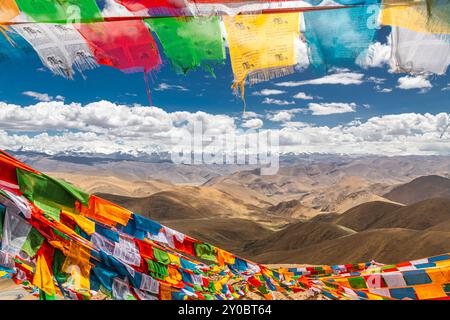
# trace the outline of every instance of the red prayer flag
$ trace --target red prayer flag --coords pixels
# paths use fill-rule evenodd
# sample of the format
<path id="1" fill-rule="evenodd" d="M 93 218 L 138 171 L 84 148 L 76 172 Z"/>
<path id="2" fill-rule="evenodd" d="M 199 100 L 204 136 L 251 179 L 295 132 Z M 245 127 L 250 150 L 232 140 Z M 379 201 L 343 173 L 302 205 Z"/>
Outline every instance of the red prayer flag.
<path id="1" fill-rule="evenodd" d="M 152 15 L 153 14 L 165 14 L 175 16 L 181 15 L 181 14 L 186 7 L 184 0 L 114 0 L 125 7 L 130 11 L 137 12 L 146 10 L 148 14 Z"/>
<path id="2" fill-rule="evenodd" d="M 148 72 L 156 68 L 161 64 L 161 60 L 157 46 L 149 30 L 143 21 L 139 20 L 131 20 L 127 21 L 102 22 L 86 24 L 80 24 L 75 27 L 86 40 L 93 53 L 97 63 L 117 68 L 126 73 L 139 72 Z"/>

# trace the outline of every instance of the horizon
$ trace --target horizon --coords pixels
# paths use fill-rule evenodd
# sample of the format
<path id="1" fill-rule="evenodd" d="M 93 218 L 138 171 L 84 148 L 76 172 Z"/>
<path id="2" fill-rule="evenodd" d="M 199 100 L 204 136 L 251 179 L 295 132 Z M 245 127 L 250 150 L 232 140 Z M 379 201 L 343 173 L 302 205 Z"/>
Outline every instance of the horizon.
<path id="1" fill-rule="evenodd" d="M 306 44 L 302 41 L 298 44 L 297 63 L 293 74 L 246 87 L 245 99 L 247 107 L 243 114 L 243 100 L 232 93 L 233 74 L 227 49 L 225 63 L 214 65 L 214 73 L 200 68 L 190 71 L 186 76 L 177 74 L 164 54 L 161 69 L 152 73 L 151 94 L 152 107 L 150 106 L 142 73 L 127 74 L 113 68 L 103 66 L 75 74 L 73 81 L 54 75 L 44 67 L 36 54 L 26 56 L 17 48 L 18 57 L 4 60 L 2 64 L 4 72 L 0 75 L 0 141 L 1 147 L 15 150 L 22 149 L 52 154 L 68 151 L 72 153 L 132 154 L 175 151 L 180 139 L 193 133 L 195 122 L 201 122 L 206 133 L 220 140 L 227 134 L 235 135 L 239 139 L 246 138 L 247 130 L 262 132 L 272 131 L 280 136 L 280 152 L 311 153 L 323 152 L 337 154 L 450 155 L 450 118 L 449 107 L 450 87 L 449 70 L 442 75 L 395 73 L 391 64 L 391 27 L 382 26 L 377 30 L 375 41 L 357 57 L 351 66 L 323 68 L 312 67 L 308 58 Z M 124 12 L 115 1 L 100 1 L 100 7 L 104 14 L 112 15 Z M 33 49 L 21 39 L 19 47 L 23 46 L 26 52 Z M 160 42 L 156 41 L 160 52 L 164 52 Z"/>

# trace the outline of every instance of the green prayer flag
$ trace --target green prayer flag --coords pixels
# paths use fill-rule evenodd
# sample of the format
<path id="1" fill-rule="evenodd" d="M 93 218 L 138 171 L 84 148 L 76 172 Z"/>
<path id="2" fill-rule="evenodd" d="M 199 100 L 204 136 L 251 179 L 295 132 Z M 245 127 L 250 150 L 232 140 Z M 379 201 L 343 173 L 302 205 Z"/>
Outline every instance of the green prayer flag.
<path id="1" fill-rule="evenodd" d="M 208 294 L 204 293 L 203 296 L 204 296 L 206 300 L 214 300 L 214 297 Z"/>
<path id="2" fill-rule="evenodd" d="M 2 240 L 3 232 L 3 226 L 4 220 L 6 209 L 3 205 L 0 205 L 0 241 Z"/>
<path id="3" fill-rule="evenodd" d="M 45 238 L 40 234 L 38 230 L 32 227 L 21 249 L 31 257 L 34 257 L 44 241 Z"/>
<path id="4" fill-rule="evenodd" d="M 40 300 L 57 300 L 56 297 L 56 295 L 50 295 L 46 293 L 42 290 L 39 290 L 40 296 Z"/>
<path id="5" fill-rule="evenodd" d="M 87 206 L 89 199 L 89 195 L 79 190 L 67 183 L 50 177 L 43 174 L 38 174 L 17 168 L 17 177 L 20 190 L 25 196 L 37 205 L 41 204 L 56 207 L 58 210 L 61 206 L 68 208 L 74 208 L 75 204 L 75 199 Z"/>
<path id="6" fill-rule="evenodd" d="M 195 252 L 196 256 L 202 259 L 213 261 L 216 261 L 216 257 L 214 247 L 208 244 L 204 243 L 196 243 L 194 244 Z"/>
<path id="7" fill-rule="evenodd" d="M 186 73 L 190 70 L 208 62 L 223 62 L 226 57 L 223 37 L 222 36 L 218 17 L 202 17 L 168 18 L 145 19 L 152 31 L 156 33 L 162 45 L 166 55 L 177 72 Z"/>
<path id="8" fill-rule="evenodd" d="M 59 249 L 55 249 L 53 259 L 52 267 L 52 271 L 58 283 L 61 284 L 66 282 L 68 277 L 68 274 L 62 270 L 62 267 L 65 261 L 66 257 Z"/>
<path id="9" fill-rule="evenodd" d="M 214 293 L 216 291 L 215 284 L 213 281 L 210 281 L 208 285 L 208 290 L 209 292 Z"/>
<path id="10" fill-rule="evenodd" d="M 169 276 L 169 274 L 167 266 L 160 263 L 152 260 L 148 260 L 148 265 L 149 271 L 153 277 L 158 279 L 163 280 L 167 277 Z"/>
<path id="11" fill-rule="evenodd" d="M 193 284 L 193 289 L 196 291 L 203 291 L 203 290 L 202 286 L 197 284 Z"/>
<path id="12" fill-rule="evenodd" d="M 257 288 L 259 292 L 261 292 L 263 294 L 269 294 L 270 292 L 264 284 L 261 285 Z"/>
<path id="13" fill-rule="evenodd" d="M 28 15 L 36 22 L 57 23 L 74 23 L 99 21 L 103 20 L 100 10 L 95 0 L 20 0 L 16 0 L 19 9 Z"/>
<path id="14" fill-rule="evenodd" d="M 351 288 L 356 289 L 366 289 L 367 287 L 365 281 L 363 277 L 349 277 L 348 279 L 349 285 L 350 283 Z"/>
<path id="15" fill-rule="evenodd" d="M 158 262 L 163 263 L 161 264 L 167 265 L 170 263 L 170 259 L 168 253 L 155 247 L 153 247 L 153 252 L 154 256 Z"/>
<path id="16" fill-rule="evenodd" d="M 37 207 L 43 211 L 45 216 L 48 217 L 49 217 L 59 222 L 60 220 L 60 209 L 54 206 L 54 203 L 53 205 L 49 205 L 43 202 L 41 202 L 37 200 L 35 200 L 34 203 Z"/>

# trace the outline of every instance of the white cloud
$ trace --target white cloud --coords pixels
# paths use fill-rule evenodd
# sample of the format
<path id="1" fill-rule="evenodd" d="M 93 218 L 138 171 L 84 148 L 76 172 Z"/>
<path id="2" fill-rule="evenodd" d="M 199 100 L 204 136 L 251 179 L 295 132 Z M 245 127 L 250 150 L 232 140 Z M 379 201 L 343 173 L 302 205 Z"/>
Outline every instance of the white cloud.
<path id="1" fill-rule="evenodd" d="M 250 119 L 243 122 L 241 126 L 245 128 L 254 129 L 258 129 L 262 127 L 263 125 L 263 121 L 260 119 L 256 119 Z"/>
<path id="2" fill-rule="evenodd" d="M 294 115 L 291 113 L 287 111 L 281 111 L 272 115 L 268 115 L 268 119 L 275 122 L 285 122 L 290 121 L 293 117 Z"/>
<path id="3" fill-rule="evenodd" d="M 398 79 L 398 83 L 397 88 L 405 90 L 416 89 L 428 90 L 432 88 L 432 84 L 431 83 L 426 77 L 426 76 L 419 75 L 417 76 L 405 76 Z"/>
<path id="4" fill-rule="evenodd" d="M 303 41 L 299 38 L 296 38 L 296 46 L 297 50 L 296 55 L 297 65 L 295 66 L 296 70 L 301 71 L 305 69 L 309 66 L 310 63 L 308 55 L 308 47 L 305 41 Z"/>
<path id="5" fill-rule="evenodd" d="M 447 86 L 441 89 L 442 91 L 446 91 L 450 90 L 450 82 Z"/>
<path id="6" fill-rule="evenodd" d="M 390 37 L 388 37 L 388 43 L 384 44 L 380 43 L 381 42 L 376 42 L 370 45 L 368 49 L 361 55 L 357 58 L 356 63 L 365 69 L 375 67 L 382 67 L 389 64 L 391 55 L 391 50 Z"/>
<path id="7" fill-rule="evenodd" d="M 354 112 L 356 111 L 356 104 L 354 103 L 310 103 L 308 104 L 308 108 L 312 113 L 312 115 L 327 115 Z"/>
<path id="8" fill-rule="evenodd" d="M 350 72 L 343 72 L 339 73 L 336 73 L 324 76 L 325 77 L 320 78 L 302 81 L 292 81 L 276 83 L 275 85 L 283 87 L 294 87 L 306 85 L 327 85 L 325 84 L 332 85 L 361 85 L 364 81 L 364 74 L 360 73 Z"/>
<path id="9" fill-rule="evenodd" d="M 311 125 L 307 123 L 299 121 L 287 121 L 289 122 L 284 122 L 282 125 L 282 127 L 295 128 L 300 128 L 311 127 Z"/>
<path id="10" fill-rule="evenodd" d="M 270 98 L 266 98 L 261 102 L 264 104 L 269 104 L 283 106 L 296 104 L 294 103 L 296 102 L 292 101 L 282 100 Z"/>
<path id="11" fill-rule="evenodd" d="M 173 85 L 162 82 L 162 83 L 159 84 L 157 88 L 156 88 L 153 90 L 160 91 L 171 90 L 184 91 L 188 91 L 190 90 L 184 87 L 185 86 L 177 85 Z"/>
<path id="12" fill-rule="evenodd" d="M 107 101 L 100 101 L 88 104 L 84 106 L 76 103 L 69 104 L 53 101 L 51 102 L 41 102 L 34 105 L 23 107 L 16 105 L 0 102 L 0 128 L 7 130 L 36 132 L 50 130 L 73 130 L 103 134 L 116 137 L 143 137 L 154 134 L 163 136 L 177 130 L 192 130 L 194 121 L 203 121 L 203 130 L 219 133 L 235 127 L 234 118 L 224 115 L 213 115 L 202 112 L 193 113 L 181 111 L 170 113 L 156 107 L 145 107 L 138 105 L 131 106 L 115 104 Z"/>
<path id="13" fill-rule="evenodd" d="M 105 101 L 83 105 L 75 103 L 67 104 L 60 102 L 41 102 L 34 105 L 24 107 L 0 102 L 0 147 L 6 149 L 43 152 L 53 154 L 64 152 L 83 153 L 99 153 L 110 154 L 119 152 L 132 155 L 157 151 L 178 151 L 183 137 L 192 135 L 196 121 L 201 121 L 204 132 L 222 139 L 228 134 L 234 134 L 237 139 L 245 139 L 249 133 L 241 131 L 237 125 L 238 119 L 225 115 L 214 115 L 203 112 L 168 112 L 157 107 L 151 107 L 119 105 Z M 450 134 L 441 135 L 450 123 L 450 117 L 447 113 L 432 114 L 407 113 L 374 117 L 364 121 L 360 119 L 345 125 L 327 126 L 319 126 L 293 121 L 282 122 L 282 128 L 269 130 L 279 134 L 281 152 L 321 152 L 334 153 L 400 155 L 415 154 L 450 154 Z M 262 119 L 249 119 L 243 128 L 258 128 L 264 131 Z M 286 110 L 292 112 L 301 112 L 308 109 L 298 109 Z"/>
<path id="14" fill-rule="evenodd" d="M 393 89 L 391 88 L 383 88 L 379 85 L 377 85 L 373 88 L 378 92 L 383 93 L 389 93 L 393 91 Z"/>
<path id="15" fill-rule="evenodd" d="M 269 111 L 269 112 L 266 116 L 267 119 L 272 121 L 275 122 L 287 122 L 291 120 L 297 113 L 304 113 L 308 110 L 307 109 L 299 108 L 294 108 L 290 109 L 274 111 Z"/>
<path id="16" fill-rule="evenodd" d="M 296 99 L 308 100 L 312 100 L 313 98 L 313 96 L 311 96 L 303 92 L 299 92 L 293 96 Z"/>
<path id="17" fill-rule="evenodd" d="M 263 89 L 263 90 L 251 93 L 253 94 L 251 95 L 260 96 L 264 96 L 277 95 L 284 94 L 285 92 L 285 91 L 274 89 Z"/>
<path id="18" fill-rule="evenodd" d="M 49 102 L 53 100 L 62 101 L 64 101 L 64 97 L 60 95 L 58 95 L 55 97 L 53 97 L 49 95 L 46 93 L 40 93 L 32 91 L 26 91 L 21 93 L 23 94 L 23 95 L 31 97 L 38 101 L 43 102 Z"/>
<path id="19" fill-rule="evenodd" d="M 254 112 L 250 111 L 245 111 L 242 116 L 244 119 L 255 118 L 260 117 L 262 116 Z"/>
<path id="20" fill-rule="evenodd" d="M 383 78 L 379 78 L 377 77 L 372 76 L 367 78 L 367 80 L 370 82 L 372 82 L 376 84 L 382 84 L 387 80 Z"/>

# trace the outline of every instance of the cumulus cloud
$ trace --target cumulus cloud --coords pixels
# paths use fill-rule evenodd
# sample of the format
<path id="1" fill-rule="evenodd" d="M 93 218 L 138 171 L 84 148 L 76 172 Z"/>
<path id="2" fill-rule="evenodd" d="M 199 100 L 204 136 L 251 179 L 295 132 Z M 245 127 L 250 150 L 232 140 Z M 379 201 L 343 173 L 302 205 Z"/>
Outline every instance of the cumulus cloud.
<path id="1" fill-rule="evenodd" d="M 300 128 L 311 127 L 311 124 L 305 123 L 306 122 L 296 121 L 287 121 L 282 124 L 282 127 L 293 128 Z"/>
<path id="2" fill-rule="evenodd" d="M 83 105 L 74 103 L 70 104 L 51 101 L 24 107 L 0 102 L 0 146 L 5 149 L 44 152 L 50 154 L 69 152 L 81 154 L 86 153 L 99 153 L 110 154 L 119 152 L 132 155 L 157 151 L 179 151 L 181 141 L 195 131 L 197 121 L 201 123 L 201 131 L 222 140 L 225 135 L 232 134 L 238 139 L 246 139 L 248 132 L 242 132 L 237 124 L 238 119 L 225 115 L 214 115 L 203 112 L 168 112 L 157 107 L 129 106 L 103 101 Z M 450 116 L 446 113 L 433 114 L 407 113 L 374 117 L 364 121 L 360 119 L 344 125 L 328 126 L 319 126 L 296 121 L 281 122 L 281 129 L 264 129 L 262 119 L 248 119 L 242 124 L 243 128 L 257 128 L 279 134 L 280 152 L 323 152 L 334 153 L 400 155 L 415 154 L 450 154 L 450 134 L 442 134 L 450 125 Z M 302 112 L 300 108 L 286 111 Z"/>
<path id="3" fill-rule="evenodd" d="M 428 90 L 432 88 L 432 84 L 431 83 L 426 77 L 426 76 L 419 75 L 417 76 L 407 76 L 401 77 L 398 79 L 398 83 L 397 88 L 405 90 L 417 89 Z"/>
<path id="4" fill-rule="evenodd" d="M 389 64 L 391 55 L 391 50 L 390 37 L 388 37 L 388 43 L 384 44 L 377 42 L 371 44 L 367 50 L 357 58 L 356 63 L 363 68 L 383 67 Z"/>
<path id="5" fill-rule="evenodd" d="M 32 91 L 26 91 L 21 93 L 23 94 L 23 95 L 31 97 L 38 101 L 45 102 L 49 102 L 53 100 L 62 101 L 66 98 L 62 97 L 64 96 L 58 95 L 55 97 L 53 97 L 49 95 L 46 93 L 40 93 Z"/>
<path id="6" fill-rule="evenodd" d="M 308 104 L 308 108 L 312 113 L 314 115 L 327 115 L 354 112 L 356 111 L 356 104 L 354 103 L 310 103 Z"/>
<path id="7" fill-rule="evenodd" d="M 253 94 L 251 95 L 260 96 L 264 96 L 277 95 L 284 94 L 285 92 L 285 91 L 274 89 L 263 89 L 263 90 L 251 93 Z"/>
<path id="8" fill-rule="evenodd" d="M 269 111 L 269 112 L 266 116 L 267 119 L 272 121 L 275 122 L 287 122 L 293 119 L 294 115 L 298 113 L 304 113 L 308 110 L 307 109 L 297 108 L 294 108 L 290 109 L 274 111 Z"/>
<path id="9" fill-rule="evenodd" d="M 245 119 L 261 117 L 261 115 L 255 112 L 251 111 L 245 111 L 242 116 Z"/>
<path id="10" fill-rule="evenodd" d="M 270 98 L 266 98 L 261 102 L 264 104 L 278 105 L 281 106 L 292 105 L 296 103 L 294 101 L 290 101 L 277 99 Z"/>
<path id="11" fill-rule="evenodd" d="M 275 122 L 284 122 L 289 121 L 293 118 L 293 114 L 287 111 L 281 111 L 272 115 L 268 115 L 268 119 Z"/>
<path id="12" fill-rule="evenodd" d="M 157 88 L 156 88 L 153 90 L 160 91 L 172 90 L 183 91 L 188 91 L 190 90 L 184 87 L 185 86 L 177 85 L 173 85 L 162 82 L 162 83 L 159 84 Z"/>
<path id="13" fill-rule="evenodd" d="M 241 126 L 245 128 L 254 129 L 258 129 L 262 127 L 263 127 L 263 122 L 261 119 L 255 118 L 254 119 L 250 119 L 243 122 Z"/>
<path id="14" fill-rule="evenodd" d="M 296 49 L 297 47 L 296 56 L 297 64 L 295 67 L 297 71 L 301 71 L 305 69 L 309 66 L 310 63 L 308 55 L 308 47 L 306 43 L 306 41 L 302 41 L 300 38 L 296 38 Z"/>
<path id="15" fill-rule="evenodd" d="M 296 99 L 308 100 L 312 100 L 313 98 L 314 97 L 303 92 L 299 92 L 293 96 Z"/>
<path id="16" fill-rule="evenodd" d="M 364 81 L 364 74 L 360 73 L 352 72 L 339 72 L 337 73 L 331 74 L 320 78 L 302 81 L 291 81 L 276 83 L 275 85 L 283 87 L 294 87 L 308 85 L 361 85 Z"/>

